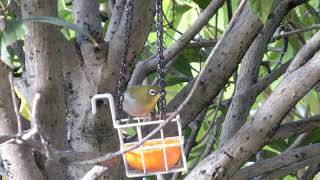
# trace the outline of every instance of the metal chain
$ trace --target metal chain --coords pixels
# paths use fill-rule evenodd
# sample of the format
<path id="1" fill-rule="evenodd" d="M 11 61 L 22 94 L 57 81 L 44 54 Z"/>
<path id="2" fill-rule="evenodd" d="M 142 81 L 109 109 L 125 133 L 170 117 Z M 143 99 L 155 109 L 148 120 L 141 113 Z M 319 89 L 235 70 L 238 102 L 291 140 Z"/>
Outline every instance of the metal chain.
<path id="1" fill-rule="evenodd" d="M 157 85 L 160 89 L 160 98 L 158 104 L 160 115 L 162 119 L 164 119 L 166 112 L 166 102 L 165 95 L 166 97 L 165 82 L 164 64 L 163 49 L 163 30 L 162 7 L 162 0 L 156 0 L 156 19 L 157 39 L 157 63 Z"/>
<path id="2" fill-rule="evenodd" d="M 128 62 L 127 61 L 128 52 L 129 44 L 130 32 L 132 24 L 133 12 L 133 0 L 127 0 L 126 14 L 125 31 L 123 35 L 124 37 L 122 57 L 122 61 L 120 69 L 120 78 L 118 83 L 117 98 L 117 108 L 116 106 L 117 114 L 117 115 L 119 119 L 123 118 L 121 116 L 123 109 L 124 93 L 127 87 L 127 82 L 126 78 L 127 66 Z"/>

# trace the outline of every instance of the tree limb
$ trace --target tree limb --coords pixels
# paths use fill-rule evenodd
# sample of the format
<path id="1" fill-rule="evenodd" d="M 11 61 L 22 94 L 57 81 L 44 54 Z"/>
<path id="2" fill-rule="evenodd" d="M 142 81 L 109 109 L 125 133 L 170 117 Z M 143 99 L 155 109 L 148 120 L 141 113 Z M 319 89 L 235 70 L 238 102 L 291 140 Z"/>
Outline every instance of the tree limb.
<path id="1" fill-rule="evenodd" d="M 277 174 L 276 173 L 275 171 L 291 166 L 295 163 L 315 158 L 318 159 L 320 158 L 320 144 L 318 143 L 316 144 L 308 145 L 303 147 L 297 148 L 283 153 L 274 157 L 254 163 L 253 165 L 248 166 L 241 169 L 236 173 L 234 174 L 233 179 L 241 180 L 250 179 L 265 174 L 269 174 L 269 172 L 273 174 Z M 291 168 L 289 172 L 293 172 L 295 170 Z M 303 167 L 305 166 L 299 166 L 301 167 L 299 168 Z M 275 177 L 277 176 L 272 176 Z"/>
<path id="2" fill-rule="evenodd" d="M 317 32 L 313 37 L 309 39 L 305 45 L 301 48 L 294 58 L 292 62 L 288 68 L 287 73 L 289 73 L 297 69 L 305 63 L 313 56 L 315 52 L 317 52 L 320 47 L 320 32 Z"/>
<path id="3" fill-rule="evenodd" d="M 196 138 L 201 127 L 201 125 L 206 115 L 208 109 L 205 109 L 198 115 L 195 121 L 194 120 L 192 124 L 190 124 L 191 128 L 192 129 L 188 139 L 186 142 L 184 149 L 185 155 L 187 160 L 189 156 L 191 151 L 194 146 L 196 142 Z M 181 172 L 177 172 L 173 174 L 172 180 L 178 180 L 180 178 L 181 174 Z"/>
<path id="4" fill-rule="evenodd" d="M 213 179 L 220 179 L 230 178 L 237 169 L 241 167 L 242 163 L 247 160 L 250 156 L 258 151 L 264 144 L 270 140 L 275 132 L 278 128 L 283 118 L 291 109 L 298 100 L 306 94 L 320 79 L 320 52 L 317 52 L 306 64 L 286 76 L 265 102 L 254 115 L 251 122 L 249 122 L 238 131 L 233 138 L 228 141 L 215 153 L 209 156 L 197 167 L 188 175 L 186 179 L 196 177 L 199 179 L 210 177 Z"/>
<path id="5" fill-rule="evenodd" d="M 180 53 L 189 43 L 194 37 L 195 35 L 199 33 L 202 28 L 208 23 L 210 19 L 218 10 L 224 3 L 225 0 L 213 0 L 199 16 L 198 18 L 184 34 L 171 46 L 164 51 L 164 62 L 167 63 L 170 61 Z M 156 56 L 152 56 L 147 60 L 145 61 L 141 61 L 137 64 L 132 76 L 130 83 L 130 85 L 137 85 L 142 84 L 142 82 L 145 78 L 148 75 L 152 72 L 156 70 L 157 61 L 156 60 Z"/>
<path id="6" fill-rule="evenodd" d="M 294 163 L 287 167 L 284 167 L 268 173 L 265 174 L 261 177 L 257 179 L 261 180 L 265 180 L 274 179 L 277 177 L 279 177 L 287 175 L 292 172 L 294 172 L 309 165 L 316 165 L 320 160 L 320 156 L 315 156 L 317 157 L 314 157 L 304 160 L 303 161 Z"/>
<path id="7" fill-rule="evenodd" d="M 246 122 L 249 111 L 254 103 L 256 98 L 260 93 L 261 91 L 252 92 L 246 96 L 237 96 L 248 89 L 257 81 L 259 72 L 260 63 L 264 55 L 267 50 L 268 42 L 281 22 L 284 17 L 289 11 L 293 7 L 289 5 L 290 0 L 280 1 L 277 5 L 275 9 L 271 12 L 272 16 L 268 19 L 262 30 L 251 45 L 246 54 L 242 60 L 240 71 L 237 81 L 236 86 L 235 94 L 229 107 L 224 124 L 220 137 L 220 145 L 232 137 L 243 125 Z"/>
<path id="8" fill-rule="evenodd" d="M 55 26 L 47 24 L 32 22 L 27 22 L 28 33 L 25 39 L 26 67 L 26 73 L 27 85 L 37 92 L 41 93 L 40 105 L 37 111 L 39 111 L 39 119 L 42 129 L 43 135 L 50 144 L 48 145 L 53 149 L 59 149 L 64 150 L 68 148 L 67 137 L 67 130 L 65 124 L 65 106 L 63 86 L 62 62 L 69 60 L 64 58 L 62 51 L 63 47 L 61 32 Z M 57 0 L 44 0 L 39 2 L 38 0 L 24 0 L 21 2 L 22 6 L 22 17 L 25 18 L 34 15 L 57 16 Z M 46 179 L 67 179 L 67 168 L 65 164 L 61 163 L 55 163 L 55 165 L 46 164 L 42 170 Z"/>
<path id="9" fill-rule="evenodd" d="M 318 128 L 320 128 L 320 115 L 317 115 L 307 118 L 297 121 L 289 122 L 290 123 L 281 124 L 276 133 L 272 138 L 271 141 L 288 138 L 292 136 L 298 135 L 303 133 L 310 132 L 315 129 Z"/>
<path id="10" fill-rule="evenodd" d="M 6 176 L 10 179 L 22 179 L 29 180 L 40 179 L 44 179 L 35 162 L 31 149 L 15 144 L 10 144 L 6 143 L 0 145 L 0 151 L 2 162 L 4 165 L 6 172 Z M 14 137 L 18 133 L 17 128 L 17 123 L 16 116 L 14 111 L 14 107 L 11 94 L 9 81 L 7 77 L 9 72 L 5 64 L 1 62 L 0 63 L 0 115 L 1 113 L 0 120 L 1 124 L 0 129 L 0 137 Z M 1 139 L 7 141 L 11 139 L 2 138 Z"/>
<path id="11" fill-rule="evenodd" d="M 279 39 L 290 36 L 300 33 L 313 30 L 318 29 L 320 29 L 320 24 L 317 24 L 307 27 L 299 29 L 298 29 L 291 31 L 287 32 L 277 35 L 273 36 L 271 40 L 269 41 L 272 42 L 273 42 Z"/>
<path id="12" fill-rule="evenodd" d="M 182 122 L 182 126 L 185 127 L 200 113 L 202 109 L 210 103 L 218 94 L 225 85 L 232 74 L 236 69 L 238 64 L 255 37 L 259 31 L 262 24 L 258 19 L 249 9 L 249 7 L 245 7 L 240 15 L 234 17 L 236 22 L 231 26 L 229 26 L 230 30 L 229 32 L 225 32 L 224 36 L 213 49 L 207 60 L 206 67 L 203 71 L 205 75 L 199 79 L 200 84 L 190 101 L 181 112 Z M 193 80 L 181 91 L 180 91 L 168 105 L 168 111 L 174 111 L 187 96 L 195 80 Z M 230 43 L 231 40 L 234 43 Z"/>

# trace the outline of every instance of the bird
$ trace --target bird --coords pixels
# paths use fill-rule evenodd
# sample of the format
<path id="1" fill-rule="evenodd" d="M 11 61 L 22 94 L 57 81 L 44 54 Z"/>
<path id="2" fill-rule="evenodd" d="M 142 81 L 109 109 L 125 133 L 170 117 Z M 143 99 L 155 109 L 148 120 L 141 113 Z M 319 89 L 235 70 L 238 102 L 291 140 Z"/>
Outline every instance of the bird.
<path id="1" fill-rule="evenodd" d="M 160 97 L 160 90 L 158 87 L 150 85 L 142 85 L 140 86 L 134 86 L 128 87 L 124 94 L 123 109 L 123 110 L 129 114 L 129 116 L 140 117 L 149 115 L 151 111 L 153 111 L 154 108 Z"/>

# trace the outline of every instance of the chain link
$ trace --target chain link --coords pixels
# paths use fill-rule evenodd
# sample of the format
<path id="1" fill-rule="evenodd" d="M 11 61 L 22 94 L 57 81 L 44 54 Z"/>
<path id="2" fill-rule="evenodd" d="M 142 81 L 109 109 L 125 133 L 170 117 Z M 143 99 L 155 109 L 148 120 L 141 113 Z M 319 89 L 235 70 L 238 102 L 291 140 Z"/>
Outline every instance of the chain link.
<path id="1" fill-rule="evenodd" d="M 166 102 L 165 95 L 166 97 L 165 82 L 164 64 L 163 49 L 163 30 L 162 5 L 162 0 L 156 0 L 156 19 L 157 39 L 157 47 L 158 45 L 157 52 L 157 78 L 157 85 L 160 89 L 160 98 L 158 104 L 161 119 L 164 119 L 166 112 Z"/>
<path id="2" fill-rule="evenodd" d="M 126 76 L 128 63 L 127 60 L 129 45 L 130 32 L 132 24 L 133 12 L 133 0 L 127 0 L 126 7 L 126 14 L 125 31 L 123 35 L 124 37 L 123 48 L 122 61 L 120 69 L 120 76 L 118 84 L 117 97 L 117 107 L 116 107 L 118 118 L 120 119 L 123 117 L 121 117 L 123 109 L 124 93 L 127 87 L 128 82 L 125 76 Z"/>

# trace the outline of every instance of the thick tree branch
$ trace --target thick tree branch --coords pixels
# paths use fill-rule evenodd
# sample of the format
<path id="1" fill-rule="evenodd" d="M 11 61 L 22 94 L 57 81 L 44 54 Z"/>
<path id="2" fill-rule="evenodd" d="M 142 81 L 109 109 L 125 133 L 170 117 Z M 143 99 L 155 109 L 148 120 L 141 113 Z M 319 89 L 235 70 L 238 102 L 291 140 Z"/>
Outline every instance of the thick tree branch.
<path id="1" fill-rule="evenodd" d="M 279 25 L 283 18 L 293 6 L 289 6 L 290 0 L 286 0 L 280 2 L 272 12 L 272 14 L 255 40 L 251 45 L 247 52 L 242 61 L 239 75 L 237 81 L 235 94 L 229 107 L 224 124 L 220 137 L 220 145 L 232 137 L 243 125 L 246 121 L 249 111 L 254 103 L 257 96 L 259 95 L 260 91 L 257 91 L 246 95 L 248 96 L 237 96 L 248 89 L 257 81 L 259 72 L 260 63 L 267 49 L 268 42 L 272 36 Z"/>
<path id="2" fill-rule="evenodd" d="M 230 31 L 224 35 L 224 39 L 223 37 L 214 48 L 207 60 L 207 64 L 205 69 L 203 69 L 205 75 L 199 79 L 200 83 L 189 103 L 184 108 L 181 113 L 181 116 L 183 120 L 182 124 L 184 128 L 200 113 L 202 109 L 210 103 L 218 94 L 225 85 L 232 74 L 236 69 L 239 62 L 240 62 L 246 51 L 259 31 L 262 24 L 254 14 L 250 11 L 248 6 L 246 6 L 238 17 L 234 17 L 236 21 L 234 25 L 230 27 Z M 193 80 L 181 91 L 180 91 L 168 105 L 168 111 L 174 111 L 181 103 L 187 96 L 195 80 Z"/>
<path id="3" fill-rule="evenodd" d="M 121 23 L 121 19 L 124 14 L 125 7 L 126 1 L 124 0 L 118 0 L 113 3 L 110 2 L 113 0 L 109 0 L 111 8 L 112 6 L 112 4 L 114 4 L 114 7 L 112 8 L 111 17 L 108 29 L 106 34 L 105 39 L 106 42 L 110 42 L 112 40 L 113 36 L 116 32 L 118 28 L 120 23 Z"/>
<path id="4" fill-rule="evenodd" d="M 218 10 L 224 3 L 225 0 L 213 0 L 199 16 L 198 18 L 184 34 L 171 46 L 165 50 L 164 55 L 164 60 L 166 64 L 170 61 L 180 53 L 189 43 L 194 37 L 195 35 L 199 33 L 202 28 L 207 24 L 210 19 Z M 136 67 L 133 73 L 130 83 L 132 85 L 137 85 L 142 84 L 142 82 L 145 78 L 148 75 L 156 70 L 157 61 L 156 60 L 156 56 L 151 56 L 148 60 L 139 62 L 136 66 Z"/>
<path id="5" fill-rule="evenodd" d="M 15 144 L 5 143 L 7 144 L 1 144 L 0 149 L 1 158 L 4 165 L 6 171 L 6 175 L 11 179 L 22 179 L 26 180 L 43 179 L 42 175 L 35 163 L 33 155 L 31 149 Z M 7 77 L 9 72 L 6 66 L 1 61 L 0 64 L 0 113 L 1 115 L 0 120 L 1 124 L 0 129 L 0 136 L 4 137 L 6 136 L 10 137 L 14 137 L 18 132 L 16 116 L 14 111 L 14 107 L 11 94 L 9 81 Z M 11 139 L 7 139 L 0 138 L 7 141 Z"/>
<path id="6" fill-rule="evenodd" d="M 100 16 L 99 5 L 97 1 L 78 0 L 74 0 L 73 3 L 73 10 L 75 13 L 75 18 L 76 24 L 77 24 L 84 29 L 88 30 L 88 31 L 93 37 L 97 42 L 101 42 L 103 38 L 102 37 L 102 31 L 101 20 Z M 78 34 L 77 37 L 77 42 L 80 44 L 84 43 L 89 40 Z"/>
<path id="7" fill-rule="evenodd" d="M 154 0 L 143 0 L 141 1 L 134 1 L 133 6 L 133 13 L 132 26 L 130 34 L 128 55 L 127 58 L 128 60 L 126 77 L 129 78 L 132 72 L 137 60 L 138 56 L 142 50 L 147 39 L 149 32 L 154 20 L 154 16 L 155 10 Z M 124 34 L 127 11 L 124 11 L 120 21 L 114 20 L 120 24 L 115 24 L 108 27 L 108 32 L 110 28 L 111 30 L 112 38 L 108 41 L 109 46 L 108 51 L 108 60 L 106 64 L 102 67 L 102 76 L 100 82 L 100 91 L 107 91 L 111 93 L 114 93 L 117 87 L 119 77 L 120 67 L 122 61 L 123 45 L 124 39 L 123 34 Z M 113 29 L 116 28 L 116 31 Z"/>
<path id="8" fill-rule="evenodd" d="M 287 73 L 289 73 L 297 69 L 305 63 L 313 56 L 315 52 L 317 52 L 320 47 L 320 32 L 317 32 L 313 37 L 309 39 L 305 45 L 301 48 L 294 58 L 292 62 L 288 68 Z"/>
<path id="9" fill-rule="evenodd" d="M 317 128 L 320 128 L 320 115 L 316 115 L 302 120 L 290 122 L 289 123 L 281 124 L 275 135 L 272 137 L 271 141 L 288 138 L 292 136 L 298 135 L 303 133 L 310 132 Z"/>
<path id="10" fill-rule="evenodd" d="M 284 167 L 273 171 L 265 174 L 257 179 L 261 180 L 265 180 L 276 179 L 274 178 L 285 176 L 300 169 L 305 167 L 309 165 L 314 165 L 318 164 L 320 160 L 320 156 L 316 156 L 311 158 L 298 162 L 292 164 L 287 167 Z"/>
<path id="11" fill-rule="evenodd" d="M 90 74 L 97 71 L 97 65 L 101 65 L 106 62 L 107 44 L 103 41 L 102 32 L 101 20 L 100 16 L 99 5 L 97 1 L 79 0 L 75 0 L 73 3 L 74 9 L 73 9 L 75 16 L 75 23 L 84 29 L 86 29 L 96 41 L 99 44 L 95 44 L 87 39 L 84 35 L 77 34 L 77 42 L 79 46 L 81 53 L 83 61 L 89 76 L 93 76 Z"/>
<path id="12" fill-rule="evenodd" d="M 320 144 L 318 143 L 316 144 L 308 145 L 303 147 L 297 148 L 283 153 L 277 156 L 265 160 L 259 161 L 254 164 L 247 167 L 245 167 L 239 170 L 233 177 L 233 179 L 241 180 L 250 179 L 264 174 L 268 174 L 268 172 L 274 173 L 274 171 L 276 171 L 282 168 L 285 168 L 292 165 L 292 164 L 311 159 L 315 158 L 319 159 L 320 157 Z M 297 169 L 296 168 L 295 166 L 295 169 L 289 169 L 292 170 L 288 172 L 292 172 Z"/>
<path id="13" fill-rule="evenodd" d="M 258 151 L 264 144 L 270 140 L 275 132 L 278 128 L 283 118 L 299 100 L 303 96 L 320 80 L 320 52 L 317 52 L 307 63 L 295 71 L 287 75 L 265 102 L 254 115 L 251 122 L 249 122 L 238 131 L 235 136 L 225 143 L 218 151 L 207 158 L 188 175 L 187 179 L 197 177 L 198 179 L 210 177 L 213 179 L 225 178 L 224 179 L 230 178 L 237 169 L 241 167 L 242 163 L 247 160 L 250 156 Z"/>
<path id="14" fill-rule="evenodd" d="M 118 150 L 118 138 L 115 130 L 112 125 L 111 118 L 108 108 L 104 105 L 99 107 L 97 115 L 91 114 L 91 97 L 102 92 L 114 93 L 117 88 L 122 57 L 122 50 L 124 39 L 123 35 L 126 21 L 125 0 L 118 0 L 113 9 L 111 21 L 109 23 L 107 37 L 107 43 L 103 41 L 99 32 L 96 37 L 97 47 L 92 43 L 85 40 L 80 43 L 80 52 L 82 61 L 75 61 L 76 66 L 70 66 L 69 70 L 64 73 L 68 83 L 65 85 L 71 90 L 66 102 L 68 107 L 69 116 L 68 117 L 68 127 L 70 131 L 70 142 L 74 150 L 80 149 L 85 152 L 100 153 L 112 152 Z M 129 47 L 128 62 L 134 64 L 137 56 L 143 48 L 152 24 L 154 15 L 154 0 L 140 0 L 133 3 L 133 19 L 129 42 Z M 100 21 L 95 16 L 98 12 L 97 2 L 79 0 L 76 2 L 80 4 L 75 7 L 81 7 L 78 14 L 76 8 L 74 14 L 80 18 L 76 22 L 89 30 L 93 36 L 95 31 L 100 32 Z M 71 166 L 71 176 L 77 179 L 82 178 L 93 166 L 82 166 Z M 110 179 L 120 179 L 124 177 L 124 170 L 120 167 L 108 168 L 111 175 Z M 84 4 L 93 3 L 87 8 Z M 129 73 L 133 66 L 128 65 Z M 94 31 L 90 31 L 90 27 L 95 27 Z M 93 22 L 88 21 L 92 15 Z M 88 13 L 89 19 L 86 18 Z"/>
<path id="15" fill-rule="evenodd" d="M 288 67 L 290 63 L 291 62 L 287 62 L 271 72 L 270 74 L 264 75 L 266 76 L 262 78 L 255 84 L 250 88 L 246 89 L 246 91 L 241 94 L 238 95 L 240 96 L 247 96 L 253 94 L 251 93 L 261 92 L 267 87 L 274 81 L 279 78 L 282 74 L 284 74 Z M 186 96 L 190 93 L 191 89 L 192 86 L 195 80 L 188 84 L 188 88 L 184 88 L 184 89 L 180 91 L 180 95 L 178 99 L 177 97 L 173 103 L 171 100 L 170 105 L 174 106 L 175 105 L 177 106 L 182 103 Z M 221 103 L 225 106 L 228 107 L 233 97 L 232 98 L 225 100 Z M 186 125 L 182 127 L 184 128 L 189 124 L 185 124 Z M 175 133 L 170 131 L 170 132 L 167 133 Z"/>
<path id="16" fill-rule="evenodd" d="M 28 87 L 32 87 L 35 92 L 40 92 L 42 97 L 39 103 L 39 116 L 44 138 L 50 143 L 49 146 L 53 149 L 59 149 L 63 150 L 67 149 L 67 131 L 65 125 L 65 110 L 63 86 L 62 63 L 64 61 L 69 61 L 65 59 L 62 53 L 63 45 L 62 41 L 60 40 L 61 36 L 60 30 L 51 25 L 41 23 L 29 22 L 27 23 L 28 33 L 25 38 L 26 62 L 26 74 Z M 22 6 L 22 17 L 25 18 L 34 15 L 57 16 L 57 0 L 44 0 L 39 2 L 38 0 L 24 0 L 21 2 Z M 67 179 L 67 168 L 65 164 L 61 163 L 56 163 L 55 165 L 45 164 L 43 172 L 46 179 Z"/>

